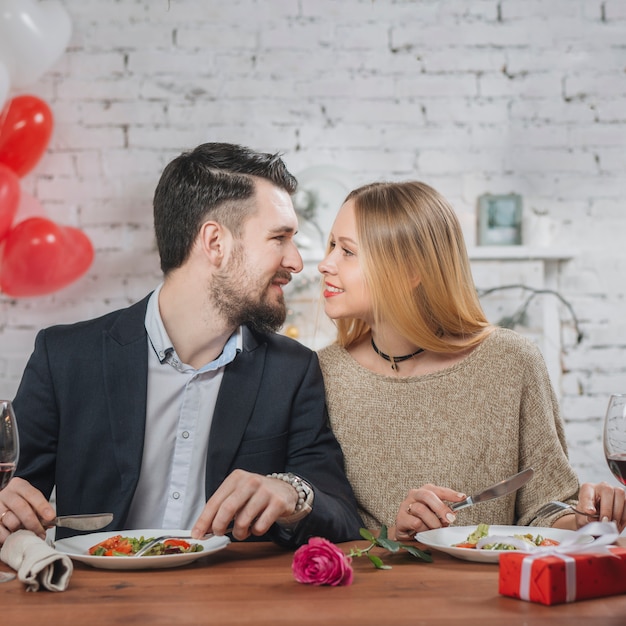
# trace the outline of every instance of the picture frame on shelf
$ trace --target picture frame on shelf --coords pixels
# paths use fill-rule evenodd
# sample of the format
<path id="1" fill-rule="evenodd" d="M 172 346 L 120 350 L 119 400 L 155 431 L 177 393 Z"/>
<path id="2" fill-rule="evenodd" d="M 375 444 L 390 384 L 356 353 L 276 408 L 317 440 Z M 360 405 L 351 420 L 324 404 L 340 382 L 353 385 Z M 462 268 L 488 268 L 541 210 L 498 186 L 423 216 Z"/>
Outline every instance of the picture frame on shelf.
<path id="1" fill-rule="evenodd" d="M 491 194 L 483 194 L 478 199 L 478 222 L 477 245 L 484 246 L 522 245 L 522 197 L 518 194 L 512 193 L 499 195 Z"/>

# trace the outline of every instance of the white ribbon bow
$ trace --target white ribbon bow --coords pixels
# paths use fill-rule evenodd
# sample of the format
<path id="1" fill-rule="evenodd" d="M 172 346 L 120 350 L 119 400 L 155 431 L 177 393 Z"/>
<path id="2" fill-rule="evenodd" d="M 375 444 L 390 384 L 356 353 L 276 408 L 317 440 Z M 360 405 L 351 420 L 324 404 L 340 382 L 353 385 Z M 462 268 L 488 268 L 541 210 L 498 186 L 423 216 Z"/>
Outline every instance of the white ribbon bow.
<path id="1" fill-rule="evenodd" d="M 607 548 L 620 536 L 615 522 L 593 522 L 584 526 L 555 546 L 538 547 L 525 557 L 522 562 L 520 586 L 520 599 L 530 601 L 530 584 L 532 564 L 535 560 L 549 556 L 557 556 L 565 562 L 566 587 L 566 602 L 573 602 L 576 598 L 575 559 L 569 555 L 573 555 L 592 552 L 599 555 L 608 555 L 619 558 Z M 591 542 L 588 537 L 592 536 Z"/>

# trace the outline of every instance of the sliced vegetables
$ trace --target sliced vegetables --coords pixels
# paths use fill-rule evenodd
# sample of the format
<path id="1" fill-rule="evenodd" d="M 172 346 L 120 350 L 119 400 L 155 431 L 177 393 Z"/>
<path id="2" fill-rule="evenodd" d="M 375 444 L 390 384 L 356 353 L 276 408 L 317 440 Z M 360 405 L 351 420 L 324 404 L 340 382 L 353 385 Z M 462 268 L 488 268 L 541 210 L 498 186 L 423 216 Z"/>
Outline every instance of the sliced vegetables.
<path id="1" fill-rule="evenodd" d="M 138 552 L 141 548 L 153 540 L 153 538 L 144 538 L 142 535 L 140 538 L 126 537 L 120 534 L 111 537 L 89 548 L 88 553 L 94 556 L 132 556 Z M 149 551 L 145 553 L 145 556 L 155 556 L 173 554 L 179 554 L 193 552 L 202 552 L 203 546 L 197 543 L 190 543 L 184 540 L 172 538 L 155 544 Z"/>
<path id="2" fill-rule="evenodd" d="M 474 549 L 493 550 L 516 550 L 529 551 L 537 547 L 559 545 L 558 541 L 529 533 L 507 536 L 489 535 L 489 525 L 485 524 L 479 524 L 477 528 L 469 534 L 467 540 L 454 545 L 454 547 Z"/>

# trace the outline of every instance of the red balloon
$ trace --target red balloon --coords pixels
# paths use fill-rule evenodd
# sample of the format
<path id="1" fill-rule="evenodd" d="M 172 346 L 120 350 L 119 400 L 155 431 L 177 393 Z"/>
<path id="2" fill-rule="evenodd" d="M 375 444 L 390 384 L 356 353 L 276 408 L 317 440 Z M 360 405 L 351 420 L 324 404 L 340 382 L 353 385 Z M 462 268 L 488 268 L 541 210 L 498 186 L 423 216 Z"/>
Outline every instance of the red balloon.
<path id="1" fill-rule="evenodd" d="M 50 109 L 44 101 L 34 96 L 28 95 L 22 95 L 9 100 L 0 114 L 0 163 L 6 165 L 20 177 L 31 171 L 43 154 L 49 142 L 52 133 L 53 123 L 53 117 Z"/>
<path id="2" fill-rule="evenodd" d="M 79 229 L 61 226 L 46 218 L 32 217 L 17 224 L 9 233 L 5 240 L 0 267 L 0 290 L 10 296 L 19 297 L 38 296 L 48 294 L 63 288 L 84 274 L 92 263 L 94 255 L 93 247 L 88 237 Z"/>
<path id="3" fill-rule="evenodd" d="M 0 241 L 6 236 L 10 229 L 18 209 L 20 198 L 20 186 L 19 179 L 13 171 L 0 163 Z"/>

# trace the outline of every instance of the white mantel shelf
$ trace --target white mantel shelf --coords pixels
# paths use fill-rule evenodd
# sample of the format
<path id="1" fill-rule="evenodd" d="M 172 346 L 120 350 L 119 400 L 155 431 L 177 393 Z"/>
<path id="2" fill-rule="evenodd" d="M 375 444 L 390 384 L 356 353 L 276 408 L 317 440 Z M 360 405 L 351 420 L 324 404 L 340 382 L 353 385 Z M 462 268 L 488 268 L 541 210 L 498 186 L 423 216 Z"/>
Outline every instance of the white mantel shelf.
<path id="1" fill-rule="evenodd" d="M 468 254 L 471 262 L 517 262 L 540 261 L 542 265 L 542 281 L 541 288 L 558 291 L 559 274 L 561 263 L 570 260 L 576 256 L 573 250 L 548 247 L 535 247 L 511 245 L 512 246 L 479 246 L 468 248 Z M 561 396 L 561 378 L 562 372 L 561 353 L 562 349 L 561 340 L 561 325 L 558 308 L 558 301 L 554 298 L 543 298 L 543 327 L 541 347 L 552 382 L 558 396 Z"/>
<path id="2" fill-rule="evenodd" d="M 468 253 L 470 260 L 483 261 L 495 260 L 522 261 L 536 260 L 547 261 L 564 261 L 569 260 L 575 256 L 574 251 L 566 249 L 551 248 L 545 247 L 532 247 L 517 245 L 511 245 L 509 246 L 479 246 L 468 248 Z"/>

